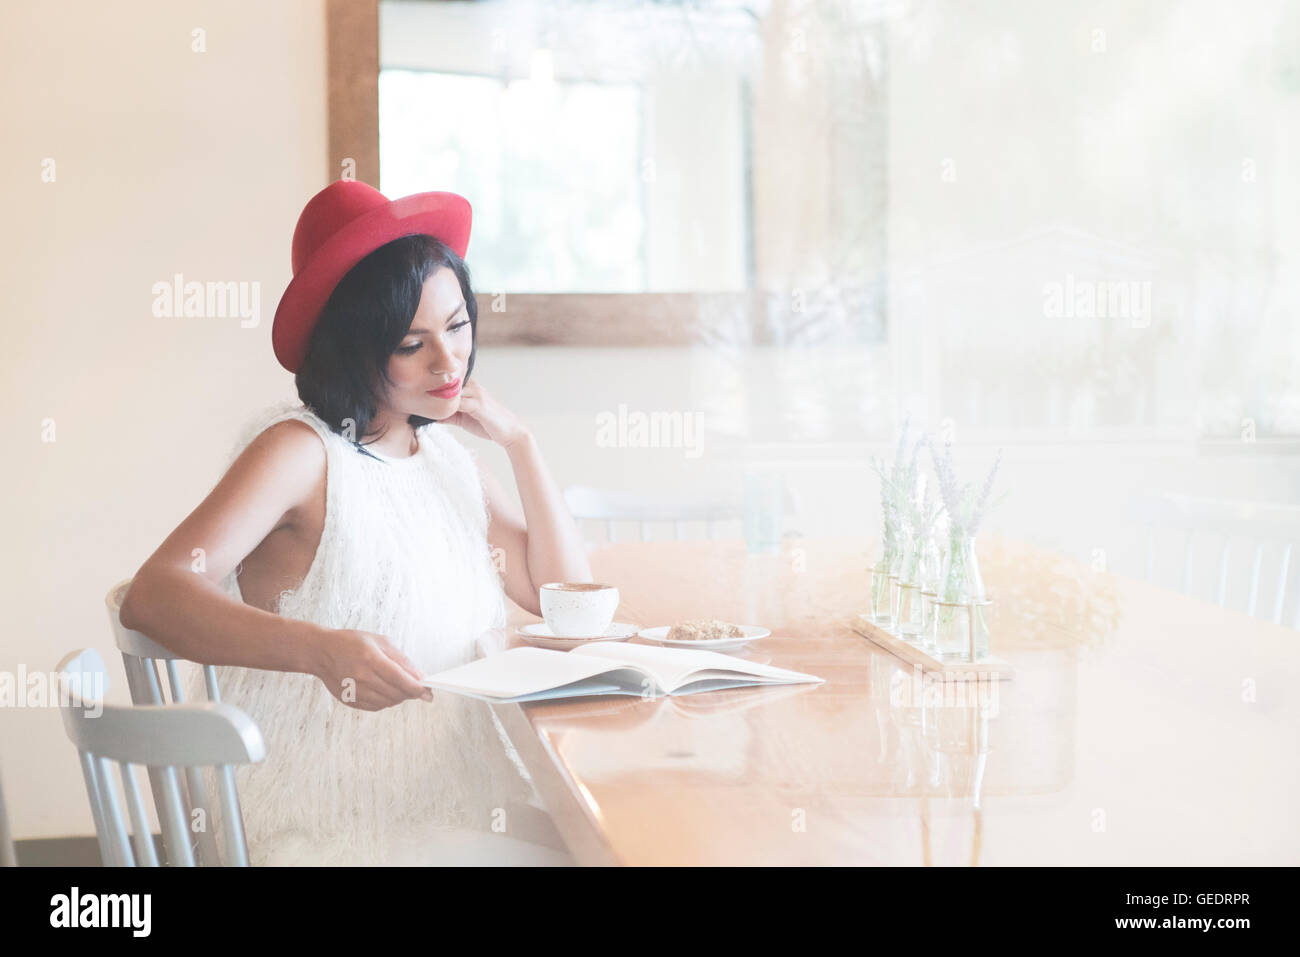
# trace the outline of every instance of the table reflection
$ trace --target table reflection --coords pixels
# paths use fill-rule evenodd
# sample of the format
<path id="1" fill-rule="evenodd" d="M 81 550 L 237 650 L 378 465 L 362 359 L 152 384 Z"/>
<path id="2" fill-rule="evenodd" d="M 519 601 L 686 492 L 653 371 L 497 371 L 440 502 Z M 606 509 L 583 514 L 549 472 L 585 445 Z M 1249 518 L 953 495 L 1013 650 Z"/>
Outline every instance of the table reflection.
<path id="1" fill-rule="evenodd" d="M 1294 638 L 1279 629 L 1023 546 L 991 539 L 980 542 L 980 560 L 994 601 L 992 650 L 1017 669 L 1012 680 L 942 685 L 855 633 L 848 624 L 867 607 L 870 542 L 787 539 L 778 555 L 746 555 L 743 541 L 627 543 L 593 552 L 593 573 L 621 588 L 617 619 L 651 627 L 702 616 L 770 627 L 773 635 L 750 646 L 775 665 L 819 675 L 825 684 L 729 690 L 653 700 L 611 697 L 516 705 L 512 736 L 535 748 L 530 765 L 555 778 L 546 795 L 575 841 L 591 841 L 590 861 L 632 863 L 827 863 L 956 865 L 1026 863 L 1183 863 L 1270 859 L 1300 845 L 1294 824 L 1271 846 L 1272 822 L 1292 822 L 1288 793 L 1300 793 L 1300 774 L 1284 716 L 1295 726 L 1297 705 L 1269 683 L 1268 722 L 1232 697 L 1243 673 L 1286 682 L 1296 670 L 1284 653 Z M 1262 788 L 1260 774 L 1270 753 L 1283 788 Z M 1211 814 L 1214 826 L 1189 843 L 1186 829 Z M 1206 772 L 1206 757 L 1237 767 L 1233 776 Z M 520 638 L 502 631 L 485 651 L 517 644 Z M 1220 640 L 1226 621 L 1241 636 L 1229 647 Z M 1229 813 L 1229 808 L 1261 803 L 1259 816 Z M 511 625 L 535 620 L 517 609 Z"/>

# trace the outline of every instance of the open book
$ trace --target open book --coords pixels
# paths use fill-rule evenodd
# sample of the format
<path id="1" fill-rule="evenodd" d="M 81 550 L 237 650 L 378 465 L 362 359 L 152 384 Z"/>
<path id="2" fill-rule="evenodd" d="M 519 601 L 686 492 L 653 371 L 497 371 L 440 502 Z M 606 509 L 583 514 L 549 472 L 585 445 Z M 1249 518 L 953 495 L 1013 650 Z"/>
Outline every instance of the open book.
<path id="1" fill-rule="evenodd" d="M 424 685 L 496 703 L 517 702 L 591 695 L 618 694 L 652 697 L 689 694 L 742 686 L 823 682 L 822 678 L 709 651 L 612 642 L 591 644 L 568 652 L 523 646 L 424 678 Z"/>

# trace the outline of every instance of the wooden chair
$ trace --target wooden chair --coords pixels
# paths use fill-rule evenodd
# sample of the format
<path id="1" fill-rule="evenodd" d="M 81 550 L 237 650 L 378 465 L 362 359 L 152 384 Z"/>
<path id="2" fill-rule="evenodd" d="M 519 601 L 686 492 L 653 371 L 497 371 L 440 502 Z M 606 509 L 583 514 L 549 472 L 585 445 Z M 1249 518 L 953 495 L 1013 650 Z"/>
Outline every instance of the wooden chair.
<path id="1" fill-rule="evenodd" d="M 132 580 L 128 579 L 115 584 L 107 593 L 106 604 L 117 647 L 121 652 L 132 701 L 140 707 L 188 705 L 177 662 L 194 665 L 138 632 L 123 627 L 119 610 Z M 479 840 L 475 832 L 442 834 L 446 848 L 434 849 L 439 853 L 472 847 L 490 860 L 494 854 L 502 860 L 513 851 L 515 862 L 556 864 L 571 859 L 545 811 L 532 823 L 527 840 L 515 841 L 498 834 L 466 846 L 465 840 Z M 179 781 L 172 768 L 147 768 L 156 807 L 170 806 L 175 799 L 187 820 L 196 808 L 204 809 L 207 820 L 213 820 L 212 809 L 201 768 L 187 766 Z M 214 836 L 208 829 L 189 836 L 163 830 L 163 842 L 168 859 L 185 859 L 186 853 L 202 863 L 217 862 L 220 857 Z M 210 704 L 222 704 L 214 666 L 203 664 L 204 688 Z M 222 768 L 221 793 L 234 793 L 233 768 Z M 169 702 L 158 674 L 158 661 L 163 663 L 170 695 Z M 247 851 L 242 839 L 242 817 L 239 822 L 241 863 L 247 864 Z M 455 856 L 442 859 L 431 852 L 432 863 L 462 863 Z M 310 863 L 310 854 L 306 852 L 298 863 Z M 222 815 L 223 821 L 230 816 L 228 810 Z M 520 815 L 534 809 L 523 808 Z"/>
<path id="2" fill-rule="evenodd" d="M 106 597 L 106 605 L 116 645 L 121 653 L 129 691 L 133 704 L 153 706 L 188 703 L 177 663 L 194 664 L 158 644 L 143 634 L 126 628 L 121 624 L 120 609 L 132 579 L 125 579 L 112 587 Z M 188 817 L 199 807 L 211 818 L 212 806 L 202 773 L 196 768 L 186 768 L 181 785 L 180 801 Z M 193 835 L 192 849 L 202 860 L 214 860 L 219 857 L 214 835 L 206 830 Z M 221 703 L 215 668 L 210 665 L 202 665 L 207 701 Z M 156 807 L 167 801 L 162 773 L 150 767 L 148 773 Z M 166 674 L 170 697 L 165 695 L 158 671 L 158 662 L 162 662 Z M 177 856 L 181 850 L 167 846 L 166 850 L 169 860 Z M 164 844 L 169 838 L 164 834 Z"/>
<path id="3" fill-rule="evenodd" d="M 220 703 L 114 706 L 103 703 L 109 682 L 102 658 L 95 649 L 80 649 L 65 656 L 58 664 L 59 701 L 67 734 L 79 753 L 104 866 L 159 866 L 148 818 L 136 782 L 134 768 L 142 764 L 162 782 L 162 798 L 154 803 L 164 838 L 167 864 L 183 866 L 230 864 L 247 867 L 248 857 L 233 767 L 262 760 L 266 756 L 262 735 L 254 722 L 238 708 Z M 192 846 L 188 836 L 192 819 L 183 805 L 177 769 L 196 770 L 212 767 L 218 771 L 223 834 L 228 860 L 206 856 L 204 845 Z M 110 762 L 117 762 L 131 828 L 125 825 Z"/>
<path id="4" fill-rule="evenodd" d="M 1148 581 L 1156 580 L 1156 550 L 1162 539 L 1172 537 L 1181 544 L 1181 591 L 1226 606 L 1230 584 L 1245 584 L 1246 563 L 1232 561 L 1234 543 L 1243 546 L 1250 556 L 1245 608 L 1247 614 L 1281 624 L 1290 595 L 1294 549 L 1300 541 L 1300 507 L 1293 505 L 1200 498 L 1168 493 L 1151 493 L 1138 500 L 1134 509 L 1145 531 L 1145 576 Z M 1204 556 L 1206 548 L 1217 551 L 1216 579 L 1209 589 L 1193 589 L 1193 570 L 1196 559 Z M 1289 625 L 1300 630 L 1300 600 L 1296 601 Z M 1266 577 L 1263 573 L 1266 556 L 1276 573 Z"/>

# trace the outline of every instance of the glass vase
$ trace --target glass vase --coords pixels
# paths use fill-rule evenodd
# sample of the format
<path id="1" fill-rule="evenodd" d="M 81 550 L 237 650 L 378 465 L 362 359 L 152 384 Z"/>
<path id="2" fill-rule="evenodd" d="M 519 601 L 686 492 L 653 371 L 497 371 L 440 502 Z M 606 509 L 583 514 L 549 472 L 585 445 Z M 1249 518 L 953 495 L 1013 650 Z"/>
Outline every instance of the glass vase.
<path id="1" fill-rule="evenodd" d="M 955 532 L 951 539 L 941 574 L 938 592 L 940 600 L 947 602 L 981 601 L 986 597 L 976 551 L 974 536 Z"/>
<path id="2" fill-rule="evenodd" d="M 899 567 L 897 584 L 898 604 L 895 620 L 895 633 L 906 640 L 918 642 L 923 620 L 923 608 L 920 596 L 922 556 L 925 545 L 924 537 L 914 531 L 906 536 L 903 559 Z"/>
<path id="3" fill-rule="evenodd" d="M 901 599 L 899 587 L 899 576 L 894 572 L 888 576 L 889 605 L 889 619 L 885 626 L 886 630 L 893 634 L 897 635 L 901 609 Z"/>
<path id="4" fill-rule="evenodd" d="M 920 585 L 908 582 L 904 582 L 899 584 L 899 616 L 895 632 L 903 639 L 920 644 L 920 637 L 924 623 L 924 611 Z"/>
<path id="5" fill-rule="evenodd" d="M 884 523 L 882 539 L 882 552 L 880 560 L 871 567 L 871 616 L 874 623 L 888 628 L 891 622 L 890 604 L 891 600 L 890 576 L 893 572 L 898 552 L 896 522 L 887 508 L 884 514 Z"/>
<path id="6" fill-rule="evenodd" d="M 891 565 L 890 584 L 890 603 L 891 633 L 898 635 L 902 616 L 902 601 L 901 586 L 912 583 L 915 574 L 916 556 L 916 542 L 912 529 L 900 521 L 896 531 L 894 559 Z"/>
<path id="7" fill-rule="evenodd" d="M 919 634 L 919 644 L 922 650 L 933 655 L 935 648 L 935 631 L 934 627 L 936 592 L 922 590 L 920 599 L 922 611 L 922 619 L 921 630 Z"/>
<path id="8" fill-rule="evenodd" d="M 989 645 L 990 641 L 989 617 L 992 602 L 987 599 L 970 601 L 971 629 L 971 661 L 977 661 L 989 657 L 990 651 Z"/>
<path id="9" fill-rule="evenodd" d="M 971 619 L 971 606 L 964 602 L 950 602 L 939 599 L 932 602 L 933 613 L 932 628 L 933 641 L 931 653 L 940 658 L 951 661 L 969 661 L 972 644 Z"/>
<path id="10" fill-rule="evenodd" d="M 870 616 L 873 623 L 887 627 L 890 623 L 889 600 L 890 596 L 889 581 L 889 569 L 887 564 L 878 563 L 870 568 Z"/>
<path id="11" fill-rule="evenodd" d="M 940 578 L 934 630 L 936 652 L 946 657 L 960 657 L 966 660 L 978 660 L 989 655 L 988 604 L 976 551 L 975 537 L 953 529 Z"/>

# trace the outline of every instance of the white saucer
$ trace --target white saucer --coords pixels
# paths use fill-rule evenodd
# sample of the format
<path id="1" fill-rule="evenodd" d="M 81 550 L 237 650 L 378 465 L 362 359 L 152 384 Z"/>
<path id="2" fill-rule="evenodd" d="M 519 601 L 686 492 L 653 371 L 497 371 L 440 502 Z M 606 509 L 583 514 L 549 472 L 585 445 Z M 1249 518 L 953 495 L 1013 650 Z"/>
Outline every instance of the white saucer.
<path id="1" fill-rule="evenodd" d="M 555 636 L 545 621 L 519 627 L 518 632 L 529 643 L 540 647 L 561 650 L 566 650 L 590 642 L 625 640 L 637 634 L 638 625 L 613 622 L 601 636 L 589 637 Z"/>
<path id="2" fill-rule="evenodd" d="M 638 636 L 662 645 L 673 647 L 718 650 L 739 647 L 751 641 L 770 636 L 771 630 L 757 626 L 740 626 L 743 636 L 738 638 L 725 638 L 702 640 L 678 640 L 668 641 L 667 636 L 671 625 L 640 630 Z"/>

